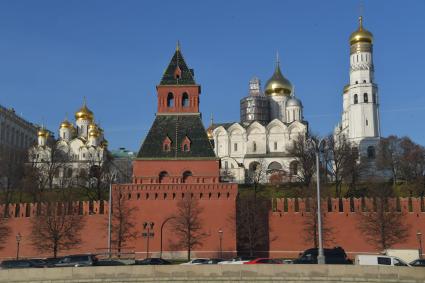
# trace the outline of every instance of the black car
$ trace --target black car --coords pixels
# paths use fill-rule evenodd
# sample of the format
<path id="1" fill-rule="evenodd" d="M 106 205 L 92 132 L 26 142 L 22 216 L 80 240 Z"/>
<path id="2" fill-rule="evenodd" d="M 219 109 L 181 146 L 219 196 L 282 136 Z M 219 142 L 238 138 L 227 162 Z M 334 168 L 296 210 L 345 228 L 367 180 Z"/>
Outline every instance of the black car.
<path id="1" fill-rule="evenodd" d="M 324 249 L 325 263 L 328 264 L 352 264 L 352 260 L 348 259 L 346 254 L 343 248 L 339 247 L 334 247 L 336 248 L 328 249 Z M 317 264 L 318 249 L 317 248 L 313 248 L 305 251 L 301 254 L 299 258 L 293 261 L 294 264 Z"/>
<path id="2" fill-rule="evenodd" d="M 47 266 L 46 262 L 42 261 L 44 260 L 36 259 L 28 259 L 23 260 L 7 260 L 2 262 L 0 266 L 5 269 L 18 268 L 42 268 Z"/>
<path id="3" fill-rule="evenodd" d="M 168 265 L 172 263 L 168 261 L 161 258 L 148 258 L 141 260 L 137 260 L 135 261 L 135 265 Z"/>
<path id="4" fill-rule="evenodd" d="M 411 266 L 416 267 L 425 267 L 425 259 L 417 259 L 413 261 L 410 264 Z"/>
<path id="5" fill-rule="evenodd" d="M 95 255 L 89 254 L 82 254 L 80 255 L 72 255 L 63 257 L 60 261 L 55 264 L 54 265 L 54 266 L 59 267 L 75 267 L 88 266 L 92 266 L 97 265 L 98 260 Z"/>

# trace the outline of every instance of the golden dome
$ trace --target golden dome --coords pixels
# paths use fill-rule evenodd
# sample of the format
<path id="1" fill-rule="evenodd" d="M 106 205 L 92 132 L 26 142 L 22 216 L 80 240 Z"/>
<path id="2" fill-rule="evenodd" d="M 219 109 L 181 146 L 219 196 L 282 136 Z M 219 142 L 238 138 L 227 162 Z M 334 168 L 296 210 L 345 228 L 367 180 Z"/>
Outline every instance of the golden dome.
<path id="1" fill-rule="evenodd" d="M 84 120 L 88 120 L 92 121 L 94 116 L 93 117 L 93 112 L 86 106 L 86 102 L 84 100 L 84 103 L 82 107 L 75 113 L 75 117 L 78 121 L 78 119 Z"/>
<path id="2" fill-rule="evenodd" d="M 213 131 L 214 129 L 212 125 L 207 129 L 207 133 L 208 139 L 211 139 L 209 140 L 213 139 Z"/>
<path id="3" fill-rule="evenodd" d="M 89 137 L 96 137 L 96 138 L 100 136 L 100 130 L 97 126 L 96 124 L 90 124 L 89 127 Z"/>
<path id="4" fill-rule="evenodd" d="M 265 91 L 266 95 L 273 96 L 277 95 L 282 96 L 289 96 L 292 92 L 293 87 L 289 80 L 286 79 L 282 74 L 280 69 L 279 62 L 277 62 L 275 70 L 273 75 L 267 82 L 265 86 Z"/>
<path id="5" fill-rule="evenodd" d="M 43 127 L 39 129 L 38 133 L 38 137 L 47 137 L 45 138 L 49 137 L 49 132 L 45 129 L 43 128 L 45 127 Z"/>
<path id="6" fill-rule="evenodd" d="M 63 128 L 71 128 L 74 126 L 66 119 L 63 121 L 62 122 L 60 126 L 61 130 Z"/>
<path id="7" fill-rule="evenodd" d="M 350 41 L 350 45 L 361 42 L 371 43 L 372 45 L 373 41 L 373 37 L 372 33 L 363 28 L 363 24 L 362 22 L 363 20 L 361 15 L 359 18 L 359 25 L 358 30 L 352 33 L 349 40 Z"/>

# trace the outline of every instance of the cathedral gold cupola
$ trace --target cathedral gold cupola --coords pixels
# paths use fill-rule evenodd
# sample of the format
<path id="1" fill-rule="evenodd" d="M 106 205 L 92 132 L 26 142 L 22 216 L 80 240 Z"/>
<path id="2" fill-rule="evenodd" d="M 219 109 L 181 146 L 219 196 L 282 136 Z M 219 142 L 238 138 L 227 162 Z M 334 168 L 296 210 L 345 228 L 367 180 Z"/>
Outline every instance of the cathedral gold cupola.
<path id="1" fill-rule="evenodd" d="M 293 87 L 289 80 L 284 77 L 282 73 L 280 67 L 280 63 L 277 55 L 277 58 L 276 65 L 274 73 L 270 79 L 267 82 L 265 86 L 265 94 L 268 96 L 290 96 L 292 92 Z"/>
<path id="2" fill-rule="evenodd" d="M 349 38 L 350 45 L 353 45 L 359 43 L 367 43 L 372 44 L 373 42 L 373 37 L 372 33 L 367 30 L 363 27 L 363 18 L 361 15 L 359 18 L 359 26 L 357 30 L 351 34 L 350 39 Z"/>

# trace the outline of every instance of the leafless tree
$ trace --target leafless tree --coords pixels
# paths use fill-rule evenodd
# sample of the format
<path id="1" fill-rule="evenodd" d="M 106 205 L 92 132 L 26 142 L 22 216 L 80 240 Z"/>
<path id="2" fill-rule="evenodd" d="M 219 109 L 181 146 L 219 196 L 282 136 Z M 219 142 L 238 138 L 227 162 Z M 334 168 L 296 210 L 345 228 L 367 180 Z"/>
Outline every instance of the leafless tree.
<path id="1" fill-rule="evenodd" d="M 293 143 L 289 150 L 289 154 L 294 157 L 298 165 L 297 179 L 306 187 L 310 186 L 312 178 L 315 173 L 315 150 L 307 141 L 308 138 L 314 139 L 318 140 L 316 136 L 306 137 L 299 135 L 293 142 Z"/>
<path id="2" fill-rule="evenodd" d="M 270 206 L 270 200 L 260 195 L 258 195 L 253 191 L 247 191 L 238 196 L 237 203 L 236 219 L 237 239 L 238 250 L 242 251 L 243 253 L 247 253 L 251 256 L 258 253 L 257 251 L 267 251 L 269 244 L 269 237 L 268 214 Z"/>
<path id="3" fill-rule="evenodd" d="M 201 216 L 203 209 L 199 204 L 199 201 L 190 193 L 186 193 L 182 199 L 178 201 L 177 206 L 177 210 L 171 221 L 171 226 L 173 230 L 178 241 L 174 246 L 181 248 L 185 248 L 187 251 L 187 255 L 188 261 L 190 261 L 191 255 L 191 251 L 195 248 L 203 245 L 202 240 L 206 238 L 208 234 L 204 232 L 203 227 Z"/>
<path id="4" fill-rule="evenodd" d="M 122 249 L 129 240 L 135 239 L 137 235 L 136 226 L 134 220 L 134 214 L 138 208 L 129 206 L 128 201 L 125 195 L 120 188 L 119 191 L 115 192 L 112 201 L 112 217 L 111 238 L 111 242 L 113 246 L 117 251 L 119 255 Z"/>
<path id="5" fill-rule="evenodd" d="M 4 248 L 4 245 L 11 232 L 11 230 L 9 226 L 8 225 L 8 218 L 2 217 L 5 215 L 0 215 L 0 250 Z"/>
<path id="6" fill-rule="evenodd" d="M 400 144 L 400 139 L 396 136 L 392 135 L 386 138 L 382 138 L 379 143 L 377 152 L 376 161 L 377 167 L 380 169 L 384 169 L 390 171 L 392 175 L 393 184 L 395 185 L 397 182 L 400 174 L 400 165 L 403 153 Z"/>
<path id="7" fill-rule="evenodd" d="M 342 135 L 335 137 L 333 135 L 329 135 L 326 140 L 324 151 L 324 162 L 326 166 L 326 170 L 332 178 L 335 184 L 335 192 L 337 197 L 341 197 L 341 189 L 343 181 L 345 176 L 347 176 L 354 167 L 354 163 L 358 161 L 352 156 L 356 154 L 352 146 L 346 138 Z"/>
<path id="8" fill-rule="evenodd" d="M 50 251 L 56 259 L 59 250 L 68 250 L 79 246 L 82 242 L 80 234 L 85 225 L 85 218 L 81 215 L 75 213 L 76 207 L 75 209 L 71 202 L 57 202 L 55 203 L 39 203 L 40 207 L 36 216 L 31 218 L 31 238 L 32 244 L 38 251 L 43 252 Z"/>
<path id="9" fill-rule="evenodd" d="M 16 193 L 22 194 L 21 187 L 21 183 L 24 172 L 24 166 L 23 159 L 24 153 L 16 150 L 2 150 L 0 153 L 0 179 L 1 203 L 8 204 L 12 202 L 13 198 Z"/>
<path id="10" fill-rule="evenodd" d="M 376 248 L 381 251 L 390 248 L 396 244 L 404 242 L 407 239 L 410 226 L 404 222 L 405 215 L 397 209 L 395 202 L 394 204 L 393 192 L 391 188 L 381 187 L 379 189 L 375 189 L 373 193 L 373 203 L 367 207 L 367 212 L 362 212 L 359 218 L 358 226 L 367 241 Z"/>

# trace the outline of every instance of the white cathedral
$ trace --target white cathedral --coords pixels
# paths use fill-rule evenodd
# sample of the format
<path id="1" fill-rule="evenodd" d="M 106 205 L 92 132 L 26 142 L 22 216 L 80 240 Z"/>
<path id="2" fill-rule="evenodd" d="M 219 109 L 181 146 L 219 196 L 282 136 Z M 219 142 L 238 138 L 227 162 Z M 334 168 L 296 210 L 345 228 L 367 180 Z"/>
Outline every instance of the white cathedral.
<path id="1" fill-rule="evenodd" d="M 303 107 L 301 102 L 294 94 L 293 85 L 282 75 L 278 59 L 273 76 L 267 82 L 263 93 L 260 86 L 260 80 L 256 78 L 252 79 L 249 84 L 249 95 L 241 100 L 240 105 L 241 122 L 217 124 L 212 123 L 207 132 L 216 154 L 220 159 L 221 167 L 220 172 L 223 179 L 240 183 L 248 182 L 247 178 L 256 172 L 261 175 L 257 176 L 260 182 L 268 182 L 273 174 L 279 173 L 282 178 L 289 180 L 297 175 L 298 164 L 288 152 L 293 142 L 300 135 L 305 136 L 308 131 L 308 124 L 303 117 Z"/>
<path id="2" fill-rule="evenodd" d="M 299 135 L 307 136 L 308 130 L 308 124 L 303 117 L 303 107 L 301 101 L 295 96 L 293 86 L 282 74 L 277 60 L 276 68 L 273 75 L 267 82 L 263 93 L 260 86 L 260 82 L 256 77 L 250 81 L 249 97 L 242 98 L 240 108 L 240 122 L 233 123 L 211 124 L 207 131 L 216 154 L 220 158 L 221 170 L 221 178 L 240 183 L 246 183 L 250 175 L 260 169 L 264 174 L 261 181 L 266 182 L 270 181 L 270 177 L 277 172 L 285 179 L 281 181 L 290 181 L 296 178 L 298 165 L 294 157 L 290 155 L 288 151 Z M 373 35 L 363 27 L 362 18 L 360 16 L 358 29 L 350 35 L 350 83 L 344 87 L 342 121 L 334 128 L 334 137 L 343 138 L 359 149 L 359 154 L 373 161 L 380 138 L 379 97 L 377 91 L 377 86 L 374 80 L 373 52 Z"/>
<path id="3" fill-rule="evenodd" d="M 94 121 L 94 116 L 92 111 L 88 108 L 85 103 L 75 114 L 75 126 L 66 119 L 60 124 L 59 131 L 59 137 L 56 141 L 51 135 L 51 133 L 42 127 L 38 132 L 38 144 L 29 149 L 29 161 L 39 168 L 42 173 L 48 171 L 48 167 L 57 162 L 62 163 L 54 165 L 58 168 L 54 173 L 54 186 L 61 187 L 71 184 L 68 182 L 74 182 L 76 177 L 90 169 L 94 166 L 101 166 L 105 159 L 107 154 L 107 142 L 104 137 L 103 130 Z M 61 151 L 62 156 L 65 156 L 65 160 L 61 159 L 57 160 L 52 156 L 52 152 L 57 152 Z"/>

